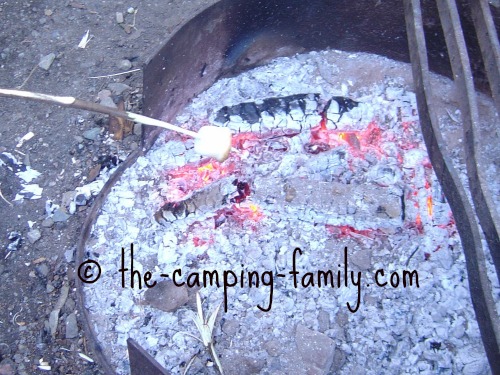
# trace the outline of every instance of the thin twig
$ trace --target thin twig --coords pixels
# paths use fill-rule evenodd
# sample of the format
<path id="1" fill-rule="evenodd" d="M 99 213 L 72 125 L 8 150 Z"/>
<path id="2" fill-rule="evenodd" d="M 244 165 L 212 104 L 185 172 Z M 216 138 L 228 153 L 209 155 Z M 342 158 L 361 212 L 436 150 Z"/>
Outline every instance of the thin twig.
<path id="1" fill-rule="evenodd" d="M 35 65 L 33 69 L 31 71 L 28 76 L 21 85 L 16 87 L 18 89 L 22 89 L 29 80 L 35 71 L 38 65 Z"/>
<path id="2" fill-rule="evenodd" d="M 142 70 L 139 68 L 135 69 L 134 69 L 127 71 L 119 73 L 112 74 L 108 75 L 96 76 L 89 77 L 90 79 L 107 78 L 113 77 L 126 74 L 132 73 Z"/>
<path id="3" fill-rule="evenodd" d="M 1 198 L 8 204 L 12 207 L 14 205 L 6 199 L 3 195 L 1 189 L 0 190 L 0 198 Z"/>

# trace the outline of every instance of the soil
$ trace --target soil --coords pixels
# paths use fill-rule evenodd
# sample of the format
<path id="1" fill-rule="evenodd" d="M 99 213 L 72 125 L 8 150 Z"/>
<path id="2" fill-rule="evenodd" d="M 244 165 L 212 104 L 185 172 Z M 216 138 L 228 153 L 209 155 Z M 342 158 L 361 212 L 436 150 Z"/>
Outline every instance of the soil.
<path id="1" fill-rule="evenodd" d="M 89 206 L 81 206 L 65 220 L 54 222 L 47 220 L 46 204 L 49 200 L 65 209 L 63 198 L 70 196 L 75 189 L 91 181 L 103 160 L 113 156 L 125 157 L 129 152 L 140 145 L 140 134 L 138 130 L 118 141 L 111 139 L 109 132 L 109 121 L 106 116 L 19 100 L 0 98 L 0 153 L 9 153 L 41 174 L 34 182 L 44 189 L 40 199 L 15 199 L 24 182 L 4 164 L 0 162 L 0 192 L 5 199 L 0 198 L 0 374 L 23 374 L 46 373 L 38 366 L 50 366 L 52 374 L 101 374 L 100 366 L 81 357 L 80 352 L 93 359 L 94 353 L 88 351 L 75 290 L 75 264 L 72 256 Z M 178 27 L 215 1 L 211 0 L 173 0 L 165 2 L 151 2 L 139 0 L 129 3 L 122 1 L 105 2 L 96 0 L 18 0 L 0 2 L 0 88 L 18 88 L 57 95 L 65 95 L 96 102 L 99 94 L 112 87 L 111 83 L 123 83 L 131 87 L 120 94 L 110 89 L 114 103 L 123 102 L 127 110 L 141 111 L 142 71 L 103 78 L 92 78 L 141 68 L 145 62 Z M 21 245 L 13 251 L 6 249 L 11 243 L 8 235 L 16 231 L 22 235 Z M 41 58 L 53 53 L 56 58 L 47 70 L 38 67 Z M 87 29 L 92 37 L 85 48 L 77 48 Z M 50 316 L 59 300 L 63 304 L 57 319 L 50 321 Z M 35 136 L 18 147 L 19 140 L 30 131 Z M 39 229 L 41 236 L 38 240 L 27 235 Z M 122 25 L 117 22 L 117 11 L 125 16 Z M 95 128 L 101 128 L 97 135 L 91 136 L 86 132 Z M 69 296 L 64 298 L 64 285 L 69 285 Z"/>

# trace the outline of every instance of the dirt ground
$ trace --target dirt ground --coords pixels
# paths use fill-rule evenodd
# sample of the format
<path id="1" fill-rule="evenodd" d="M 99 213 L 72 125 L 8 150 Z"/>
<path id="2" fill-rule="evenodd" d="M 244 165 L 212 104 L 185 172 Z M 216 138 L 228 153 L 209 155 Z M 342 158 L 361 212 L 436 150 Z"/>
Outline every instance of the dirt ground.
<path id="1" fill-rule="evenodd" d="M 64 215 L 66 208 L 63 201 L 71 197 L 75 189 L 89 182 L 102 165 L 116 155 L 122 156 L 140 144 L 139 130 L 120 141 L 110 140 L 107 117 L 101 115 L 18 100 L 0 98 L 0 193 L 0 343 L 0 374 L 102 374 L 98 365 L 81 358 L 79 352 L 93 358 L 93 353 L 88 351 L 74 288 L 75 266 L 72 255 L 89 206 L 79 206 L 73 215 Z M 128 109 L 140 111 L 142 84 L 141 71 L 104 78 L 88 78 L 138 69 L 181 24 L 215 1 L 209 0 L 132 1 L 66 0 L 0 0 L 0 88 L 19 88 L 57 95 L 68 95 L 91 101 L 98 101 L 98 94 L 110 97 L 116 103 L 123 101 Z M 44 188 L 40 199 L 15 199 L 24 182 L 10 169 L 7 155 L 11 154 L 21 163 L 41 173 L 32 183 Z M 62 215 L 56 220 L 47 219 L 46 204 L 49 200 L 61 207 Z M 55 58 L 47 70 L 38 66 L 42 58 L 53 53 Z M 92 37 L 85 48 L 77 48 L 87 29 Z M 19 146 L 20 138 L 32 131 L 34 136 Z M 120 93 L 124 86 L 113 87 L 112 83 L 122 83 L 131 87 Z M 117 12 L 123 13 L 123 23 L 117 23 Z M 21 239 L 17 246 L 13 232 L 20 233 Z M 65 298 L 64 290 L 69 286 L 69 296 Z"/>

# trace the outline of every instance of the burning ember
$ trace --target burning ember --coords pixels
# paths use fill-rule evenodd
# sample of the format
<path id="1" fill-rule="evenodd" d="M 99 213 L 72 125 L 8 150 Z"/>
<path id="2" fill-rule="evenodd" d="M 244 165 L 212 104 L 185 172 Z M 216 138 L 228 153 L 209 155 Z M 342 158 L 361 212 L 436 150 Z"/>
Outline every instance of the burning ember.
<path id="1" fill-rule="evenodd" d="M 303 337 L 295 336 L 299 326 L 340 353 L 345 360 L 334 373 L 358 373 L 369 366 L 379 373 L 435 371 L 436 366 L 461 374 L 470 353 L 482 348 L 463 278 L 463 261 L 454 221 L 429 162 L 420 134 L 415 99 L 402 78 L 381 82 L 358 78 L 359 64 L 343 54 L 333 53 L 281 60 L 277 68 L 262 67 L 216 84 L 196 99 L 181 117 L 191 123 L 214 123 L 232 129 L 234 151 L 224 163 L 197 158 L 189 141 L 170 133 L 162 139 L 126 173 L 96 222 L 89 251 L 113 270 L 121 264 L 115 247 L 137 247 L 134 265 L 138 271 L 154 270 L 154 280 L 161 282 L 160 274 L 182 274 L 183 286 L 175 290 L 186 297 L 174 307 L 163 305 L 164 295 L 148 298 L 156 292 L 118 288 L 111 276 L 87 289 L 89 312 L 108 329 L 97 332 L 101 343 L 113 343 L 113 349 L 105 348 L 121 374 L 127 371 L 124 353 L 125 339 L 130 335 L 172 373 L 183 373 L 184 367 L 199 350 L 199 343 L 179 331 L 197 336 L 188 306 L 188 282 L 200 275 L 219 275 L 225 286 L 199 285 L 206 305 L 213 307 L 224 301 L 222 331 L 218 325 L 216 347 L 224 366 L 233 363 L 258 363 L 255 373 L 296 373 Z M 376 77 L 390 76 L 399 70 L 402 76 L 410 76 L 407 68 L 370 56 L 361 62 Z M 307 287 L 307 276 L 319 270 L 332 270 L 332 286 Z M 419 288 L 393 288 L 404 269 L 419 271 Z M 384 269 L 385 288 L 374 287 L 373 272 Z M 454 351 L 429 349 L 435 340 L 449 341 Z M 341 278 L 344 267 L 352 271 L 345 280 L 362 279 L 359 289 Z M 288 279 L 293 266 L 299 279 L 296 285 Z M 344 69 L 327 80 L 320 75 Z M 358 305 L 359 311 L 349 314 L 346 306 Z M 394 348 L 406 353 L 394 358 Z M 326 374 L 331 368 L 313 369 Z M 429 309 L 439 303 L 444 309 Z"/>

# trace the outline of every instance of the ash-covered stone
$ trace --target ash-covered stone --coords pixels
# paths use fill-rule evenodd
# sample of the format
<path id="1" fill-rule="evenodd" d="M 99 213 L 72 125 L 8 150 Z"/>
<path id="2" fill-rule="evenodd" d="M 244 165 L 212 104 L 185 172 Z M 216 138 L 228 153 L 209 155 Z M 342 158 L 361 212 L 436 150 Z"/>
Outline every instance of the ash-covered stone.
<path id="1" fill-rule="evenodd" d="M 327 336 L 321 333 L 313 331 L 300 324 L 296 328 L 295 338 L 297 347 L 297 350 L 307 367 L 312 367 L 320 371 L 320 373 L 324 373 L 329 370 L 332 364 L 335 351 L 335 344 L 333 340 Z"/>
<path id="2" fill-rule="evenodd" d="M 186 304 L 189 300 L 187 288 L 184 286 L 179 287 L 175 286 L 173 282 L 169 280 L 157 283 L 155 287 L 147 290 L 144 294 L 144 303 L 162 311 L 169 312 L 177 310 L 180 307 Z"/>

